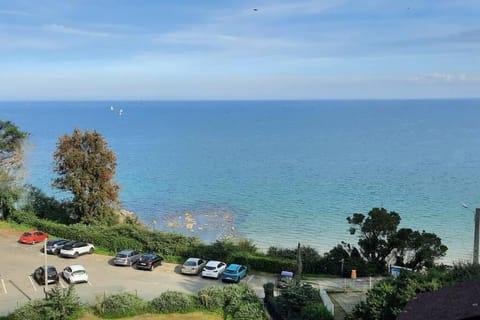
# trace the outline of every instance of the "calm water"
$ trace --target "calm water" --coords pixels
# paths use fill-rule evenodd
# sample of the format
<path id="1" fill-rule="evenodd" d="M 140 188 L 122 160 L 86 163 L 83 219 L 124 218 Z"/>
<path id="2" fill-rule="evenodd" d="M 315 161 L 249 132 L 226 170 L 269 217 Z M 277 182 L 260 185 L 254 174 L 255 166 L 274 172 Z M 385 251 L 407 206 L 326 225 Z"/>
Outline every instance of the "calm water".
<path id="1" fill-rule="evenodd" d="M 424 100 L 420 101 L 367 101 L 179 102 L 0 102 L 0 119 L 13 121 L 22 129 L 31 133 L 27 182 L 36 185 L 47 193 L 61 197 L 61 193 L 49 187 L 53 178 L 52 157 L 59 135 L 72 133 L 74 127 L 100 131 L 118 157 L 117 180 L 122 187 L 121 198 L 124 207 L 135 212 L 146 222 L 157 221 L 156 228 L 195 234 L 209 241 L 234 231 L 239 236 L 251 239 L 262 249 L 272 245 L 293 247 L 298 241 L 313 246 L 323 253 L 341 241 L 356 241 L 349 235 L 346 217 L 355 212 L 367 213 L 371 208 L 381 206 L 401 213 L 402 226 L 437 233 L 449 248 L 447 259 L 470 259 L 473 242 L 473 208 L 480 205 L 480 100 Z M 190 229 L 183 227 L 191 216 L 197 222 Z M 470 209 L 463 208 L 462 203 L 468 204 Z"/>

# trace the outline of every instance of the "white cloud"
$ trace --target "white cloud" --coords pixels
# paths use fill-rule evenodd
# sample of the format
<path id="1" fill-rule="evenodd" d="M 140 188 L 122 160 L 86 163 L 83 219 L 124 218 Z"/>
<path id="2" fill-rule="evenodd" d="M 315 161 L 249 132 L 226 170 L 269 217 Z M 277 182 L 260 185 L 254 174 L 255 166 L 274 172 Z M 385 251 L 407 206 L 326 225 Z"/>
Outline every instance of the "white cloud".
<path id="1" fill-rule="evenodd" d="M 455 74 L 453 73 L 448 73 L 434 72 L 430 74 L 417 75 L 413 77 L 408 79 L 409 81 L 414 82 L 425 82 L 442 83 L 465 82 L 480 82 L 480 76 L 476 76 L 468 75 L 464 73 Z"/>
<path id="2" fill-rule="evenodd" d="M 247 36 L 224 33 L 218 33 L 207 31 L 181 31 L 177 32 L 172 32 L 163 34 L 155 38 L 154 41 L 166 44 L 173 44 L 189 46 L 195 46 L 222 49 L 233 49 L 242 51 L 260 49 L 280 49 L 297 48 L 300 46 L 306 46 L 302 42 L 279 38 L 262 36 Z"/>
<path id="3" fill-rule="evenodd" d="M 97 37 L 105 37 L 109 36 L 109 34 L 104 32 L 93 31 L 75 28 L 67 27 L 63 25 L 55 24 L 44 25 L 44 29 L 51 32 L 82 36 Z"/>

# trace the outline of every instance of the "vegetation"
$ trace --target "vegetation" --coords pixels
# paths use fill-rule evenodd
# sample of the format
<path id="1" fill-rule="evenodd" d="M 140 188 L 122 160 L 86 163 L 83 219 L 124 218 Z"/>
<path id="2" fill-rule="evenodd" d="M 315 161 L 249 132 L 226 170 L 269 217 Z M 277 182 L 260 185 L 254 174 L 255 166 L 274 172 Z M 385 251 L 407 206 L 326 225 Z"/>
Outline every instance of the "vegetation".
<path id="1" fill-rule="evenodd" d="M 111 295 L 98 298 L 95 306 L 95 310 L 98 315 L 109 318 L 119 318 L 143 314 L 149 311 L 147 302 L 133 294 L 129 293 L 120 293 Z"/>
<path id="2" fill-rule="evenodd" d="M 21 193 L 21 188 L 17 185 L 21 177 L 20 173 L 23 165 L 24 157 L 24 147 L 28 134 L 24 132 L 20 131 L 18 127 L 9 121 L 4 121 L 0 120 L 0 218 L 6 219 L 10 215 L 14 208 L 14 204 L 19 200 Z"/>
<path id="3" fill-rule="evenodd" d="M 287 320 L 292 319 L 308 319 L 329 320 L 333 320 L 333 317 L 321 302 L 319 290 L 308 284 L 292 282 L 286 288 L 281 290 L 280 295 L 276 297 L 273 296 L 272 284 L 267 284 L 264 286 L 265 294 L 265 301 L 270 312 L 277 319 L 283 319 Z"/>
<path id="4" fill-rule="evenodd" d="M 432 233 L 414 231 L 410 229 L 397 229 L 401 219 L 399 214 L 393 211 L 389 212 L 383 208 L 374 208 L 365 216 L 359 212 L 347 218 L 348 223 L 352 225 L 349 233 L 354 234 L 359 230 L 361 234 L 358 243 L 361 255 L 365 258 L 369 272 L 373 274 L 379 274 L 387 271 L 387 258 L 392 258 L 394 264 L 405 266 L 415 269 L 423 267 L 432 267 L 435 259 L 444 256 L 447 250 L 446 246 L 441 244 L 441 239 Z"/>
<path id="5" fill-rule="evenodd" d="M 79 319 L 85 311 L 85 307 L 81 304 L 73 286 L 68 287 L 70 288 L 64 289 L 55 286 L 51 291 L 48 292 L 46 300 L 34 300 L 19 308 L 9 317 L 13 320 L 22 320 L 26 319 L 33 320 L 62 320 Z"/>
<path id="6" fill-rule="evenodd" d="M 198 308 L 198 303 L 195 298 L 197 297 L 183 293 L 174 291 L 167 291 L 154 298 L 151 302 L 152 305 L 158 313 L 176 313 L 174 312 L 185 313 L 194 310 Z"/>
<path id="7" fill-rule="evenodd" d="M 54 181 L 52 186 L 64 191 L 70 191 L 73 196 L 72 203 L 75 210 L 74 220 L 87 224 L 104 223 L 113 223 L 113 211 L 119 203 L 118 191 L 120 186 L 113 182 L 116 166 L 116 154 L 109 149 L 107 143 L 101 134 L 95 131 L 89 131 L 83 132 L 78 129 L 74 129 L 73 134 L 61 136 L 57 145 L 57 149 L 54 154 L 55 166 L 54 171 L 59 175 Z"/>
<path id="8" fill-rule="evenodd" d="M 442 266 L 429 269 L 427 272 L 414 272 L 402 271 L 399 277 L 395 278 L 391 277 L 381 281 L 374 286 L 367 294 L 366 301 L 361 303 L 355 307 L 353 311 L 347 318 L 347 320 L 392 320 L 396 318 L 409 300 L 419 293 L 430 292 L 459 282 L 480 280 L 480 266 L 472 264 L 457 264 L 450 270 Z"/>

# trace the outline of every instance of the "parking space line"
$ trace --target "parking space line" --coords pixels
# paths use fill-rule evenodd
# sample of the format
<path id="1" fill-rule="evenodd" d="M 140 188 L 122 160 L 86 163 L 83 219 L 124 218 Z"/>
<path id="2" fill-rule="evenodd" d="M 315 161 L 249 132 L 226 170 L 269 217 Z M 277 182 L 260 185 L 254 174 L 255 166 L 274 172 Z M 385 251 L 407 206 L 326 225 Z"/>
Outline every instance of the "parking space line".
<path id="1" fill-rule="evenodd" d="M 59 282 L 62 288 L 65 289 L 66 288 L 62 281 L 60 280 Z"/>
<path id="2" fill-rule="evenodd" d="M 5 293 L 6 295 L 7 293 L 7 292 L 5 284 L 3 279 L 1 279 L 2 286 Z"/>
<path id="3" fill-rule="evenodd" d="M 16 288 L 30 301 L 31 299 L 26 293 L 11 280 L 8 281 Z"/>
<path id="4" fill-rule="evenodd" d="M 93 286 L 92 285 L 90 281 L 87 281 L 87 283 L 89 286 Z"/>
<path id="5" fill-rule="evenodd" d="M 254 275 L 250 275 L 252 276 L 247 280 L 247 285 L 254 277 Z"/>
<path id="6" fill-rule="evenodd" d="M 33 282 L 33 280 L 31 276 L 29 274 L 28 279 L 29 279 L 34 290 L 35 291 L 37 291 L 37 289 Z"/>

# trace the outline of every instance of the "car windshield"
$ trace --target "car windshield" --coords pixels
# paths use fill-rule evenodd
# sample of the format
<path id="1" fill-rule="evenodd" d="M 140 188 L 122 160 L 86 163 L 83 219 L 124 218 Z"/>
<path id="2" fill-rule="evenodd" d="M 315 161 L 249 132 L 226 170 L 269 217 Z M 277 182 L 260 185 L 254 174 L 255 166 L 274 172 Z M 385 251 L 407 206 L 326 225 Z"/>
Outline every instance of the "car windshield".
<path id="1" fill-rule="evenodd" d="M 140 259 L 143 261 L 147 261 L 152 260 L 156 257 L 153 255 L 145 255 Z"/>
<path id="2" fill-rule="evenodd" d="M 234 270 L 228 270 L 228 269 L 224 271 L 224 273 L 229 274 L 234 274 L 238 273 Z"/>
<path id="3" fill-rule="evenodd" d="M 125 254 L 119 254 L 118 253 L 117 258 L 125 258 L 128 256 Z"/>
<path id="4" fill-rule="evenodd" d="M 184 265 L 187 266 L 195 266 L 197 265 L 195 261 L 186 261 Z"/>
<path id="5" fill-rule="evenodd" d="M 32 234 L 28 232 L 26 232 L 22 234 L 24 235 L 22 236 L 31 236 Z"/>
<path id="6" fill-rule="evenodd" d="M 74 275 L 78 275 L 76 276 L 80 275 L 84 275 L 86 273 L 85 270 L 77 270 L 79 271 L 75 271 L 74 274 Z"/>
<path id="7" fill-rule="evenodd" d="M 215 270 L 216 268 L 217 267 L 210 266 L 206 266 L 205 269 L 210 270 Z"/>
<path id="8" fill-rule="evenodd" d="M 49 267 L 48 270 L 48 274 L 49 276 L 54 275 L 57 273 L 56 269 L 52 267 Z"/>

